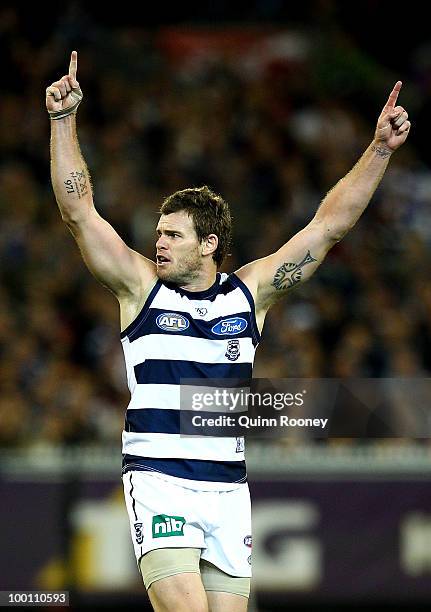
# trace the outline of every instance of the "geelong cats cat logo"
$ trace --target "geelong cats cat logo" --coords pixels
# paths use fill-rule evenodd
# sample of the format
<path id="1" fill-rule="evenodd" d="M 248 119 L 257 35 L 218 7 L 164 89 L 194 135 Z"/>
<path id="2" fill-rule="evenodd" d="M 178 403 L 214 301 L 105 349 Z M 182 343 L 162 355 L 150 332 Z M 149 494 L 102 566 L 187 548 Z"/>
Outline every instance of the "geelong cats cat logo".
<path id="1" fill-rule="evenodd" d="M 134 522 L 135 536 L 136 540 L 138 544 L 142 544 L 143 540 L 142 526 L 142 522 L 136 522 L 135 524 Z"/>
<path id="2" fill-rule="evenodd" d="M 239 340 L 228 340 L 227 345 L 227 350 L 225 354 L 225 355 L 230 361 L 234 361 L 238 359 L 240 355 L 240 345 Z"/>

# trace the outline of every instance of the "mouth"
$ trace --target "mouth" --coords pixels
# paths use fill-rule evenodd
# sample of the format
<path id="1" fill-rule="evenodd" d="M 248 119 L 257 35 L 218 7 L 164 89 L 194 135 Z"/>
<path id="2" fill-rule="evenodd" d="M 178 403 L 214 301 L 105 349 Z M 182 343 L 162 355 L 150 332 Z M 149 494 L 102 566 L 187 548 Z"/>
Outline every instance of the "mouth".
<path id="1" fill-rule="evenodd" d="M 162 266 L 167 264 L 170 263 L 170 260 L 162 255 L 158 255 L 160 254 L 156 255 L 156 262 L 158 266 Z"/>

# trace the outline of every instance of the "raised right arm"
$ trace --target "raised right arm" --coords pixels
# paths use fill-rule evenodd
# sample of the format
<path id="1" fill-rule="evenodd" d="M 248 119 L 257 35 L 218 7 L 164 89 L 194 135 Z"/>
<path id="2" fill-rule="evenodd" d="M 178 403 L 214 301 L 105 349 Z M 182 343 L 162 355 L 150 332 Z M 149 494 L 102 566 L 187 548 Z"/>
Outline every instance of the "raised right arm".
<path id="1" fill-rule="evenodd" d="M 127 299 L 139 301 L 156 279 L 156 267 L 154 263 L 128 247 L 110 224 L 99 215 L 94 205 L 89 173 L 80 150 L 76 129 L 76 110 L 82 96 L 76 77 L 77 53 L 72 51 L 69 73 L 47 88 L 46 106 L 51 118 L 51 179 L 55 195 L 63 220 L 73 235 L 81 251 L 85 263 L 97 280 L 113 292 L 119 300 Z"/>

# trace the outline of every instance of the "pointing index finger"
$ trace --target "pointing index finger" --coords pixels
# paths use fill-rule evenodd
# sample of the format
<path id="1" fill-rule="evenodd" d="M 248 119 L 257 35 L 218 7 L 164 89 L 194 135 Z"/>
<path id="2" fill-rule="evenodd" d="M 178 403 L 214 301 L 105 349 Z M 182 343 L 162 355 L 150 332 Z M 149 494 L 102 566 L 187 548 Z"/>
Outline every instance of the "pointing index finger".
<path id="1" fill-rule="evenodd" d="M 77 54 L 76 50 L 71 52 L 71 57 L 69 67 L 69 76 L 76 80 L 77 68 Z"/>
<path id="2" fill-rule="evenodd" d="M 394 108 L 400 91 L 402 86 L 402 82 L 401 81 L 397 81 L 392 90 L 389 96 L 386 104 L 384 108 L 384 110 L 388 111 Z"/>

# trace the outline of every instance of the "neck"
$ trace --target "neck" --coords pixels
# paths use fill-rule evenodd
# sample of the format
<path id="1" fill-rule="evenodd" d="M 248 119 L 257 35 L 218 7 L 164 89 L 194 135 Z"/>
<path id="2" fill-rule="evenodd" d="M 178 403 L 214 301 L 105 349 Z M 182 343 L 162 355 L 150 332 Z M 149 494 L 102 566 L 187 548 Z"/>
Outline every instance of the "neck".
<path id="1" fill-rule="evenodd" d="M 195 278 L 186 283 L 179 285 L 181 289 L 189 291 L 204 291 L 210 288 L 214 284 L 216 277 L 217 269 L 208 273 L 197 278 Z"/>

